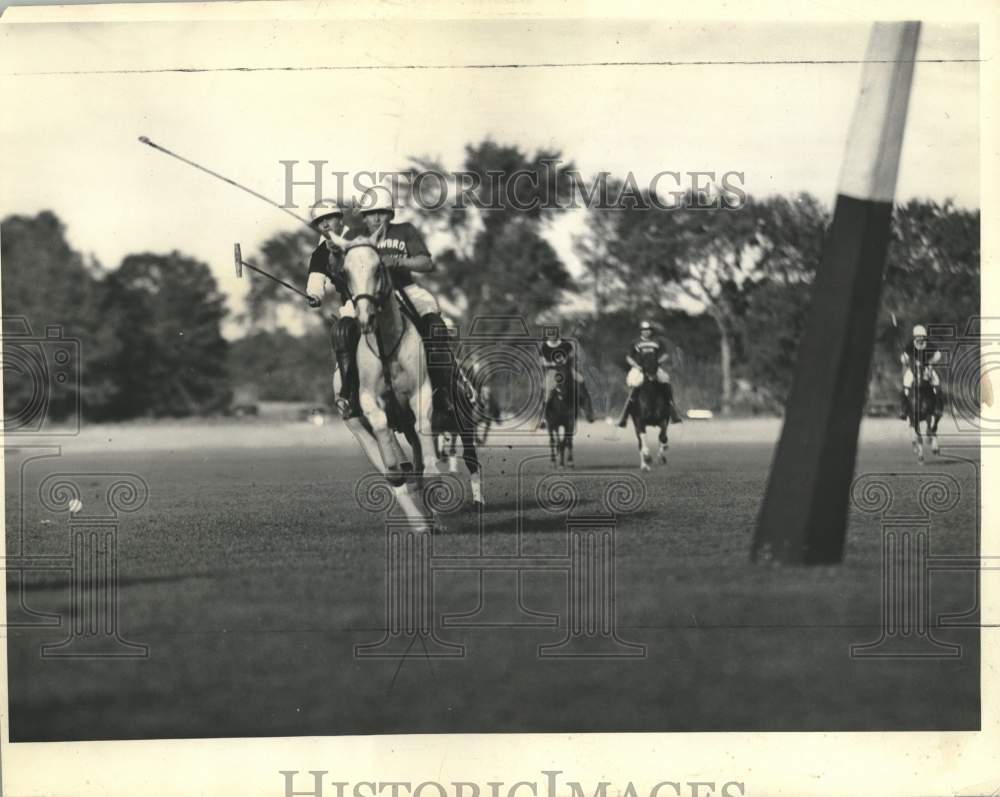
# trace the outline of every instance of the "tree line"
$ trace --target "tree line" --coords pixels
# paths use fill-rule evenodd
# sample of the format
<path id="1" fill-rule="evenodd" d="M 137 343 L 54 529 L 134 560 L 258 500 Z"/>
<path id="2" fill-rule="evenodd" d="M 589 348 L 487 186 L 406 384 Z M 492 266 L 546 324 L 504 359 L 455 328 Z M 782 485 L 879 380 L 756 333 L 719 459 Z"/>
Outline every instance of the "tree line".
<path id="1" fill-rule="evenodd" d="M 447 314 L 465 331 L 474 318 L 522 317 L 536 330 L 553 322 L 581 344 L 584 368 L 610 413 L 623 396 L 624 354 L 642 318 L 651 320 L 674 353 L 674 382 L 682 404 L 729 412 L 780 412 L 792 380 L 797 346 L 811 302 L 812 282 L 831 222 L 829 211 L 812 195 L 750 197 L 738 208 L 690 192 L 675 209 L 661 210 L 639 200 L 621 207 L 568 211 L 546 202 L 526 211 L 496 206 L 488 193 L 506 188 L 489 174 L 535 173 L 537 189 L 548 197 L 570 189 L 548 165 L 564 159 L 559 151 L 532 152 L 488 140 L 466 147 L 463 169 L 482 175 L 479 206 L 418 211 L 416 222 L 430 242 L 439 268 L 421 281 L 445 301 Z M 33 217 L 14 215 L 0 221 L 4 317 L 25 316 L 37 338 L 49 324 L 82 341 L 80 400 L 87 418 L 95 420 L 210 414 L 227 411 L 235 397 L 329 403 L 332 360 L 323 316 L 268 280 L 251 279 L 241 339 L 226 341 L 221 332 L 229 310 L 208 265 L 179 252 L 130 254 L 113 270 L 71 249 L 59 217 L 46 210 Z M 979 212 L 937 202 L 912 200 L 896 207 L 883 288 L 881 318 L 872 374 L 873 391 L 890 396 L 899 374 L 897 356 L 912 323 L 964 325 L 979 309 Z M 302 283 L 316 237 L 304 229 L 273 234 L 253 256 L 256 264 L 291 282 Z M 573 243 L 583 270 L 572 274 L 546 236 L 553 223 L 566 212 L 582 213 L 582 230 Z M 5 373 L 5 403 L 14 408 L 27 400 L 31 382 Z M 299 313 L 304 333 L 292 335 L 278 321 L 290 313 Z M 416 158 L 412 169 L 441 168 L 427 158 Z M 51 406 L 55 415 L 73 402 Z M 361 226 L 352 211 L 347 224 Z"/>

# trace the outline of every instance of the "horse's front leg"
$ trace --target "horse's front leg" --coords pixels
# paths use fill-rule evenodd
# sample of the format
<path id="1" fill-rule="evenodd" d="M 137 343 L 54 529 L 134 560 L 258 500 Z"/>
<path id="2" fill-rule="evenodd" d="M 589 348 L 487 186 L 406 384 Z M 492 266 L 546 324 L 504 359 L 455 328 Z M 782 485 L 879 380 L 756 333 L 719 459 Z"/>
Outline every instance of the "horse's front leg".
<path id="1" fill-rule="evenodd" d="M 388 419 L 383 406 L 375 397 L 374 392 L 363 388 L 360 393 L 360 404 L 377 442 L 385 467 L 385 476 L 393 490 L 398 504 L 406 516 L 423 530 L 429 530 L 427 513 L 417 506 L 406 484 L 406 475 L 402 467 L 401 449 L 393 431 L 388 424 Z"/>
<path id="2" fill-rule="evenodd" d="M 659 441 L 660 445 L 658 455 L 660 464 L 666 464 L 667 460 L 667 456 L 666 453 L 669 447 L 667 430 L 668 422 L 666 421 L 662 421 L 660 426 Z"/>
<path id="3" fill-rule="evenodd" d="M 422 491 L 424 486 L 425 463 L 422 451 L 422 443 L 419 436 L 413 426 L 406 426 L 403 431 L 404 436 L 412 451 L 413 465 L 413 475 L 417 490 Z"/>
<path id="4" fill-rule="evenodd" d="M 919 423 L 918 421 L 914 421 L 911 427 L 911 439 L 913 451 L 917 457 L 918 461 L 923 462 L 924 457 L 921 433 Z"/>
<path id="5" fill-rule="evenodd" d="M 382 458 L 378 443 L 369 427 L 361 417 L 354 417 L 344 422 L 362 449 L 373 468 L 385 477 L 387 470 Z"/>
<path id="6" fill-rule="evenodd" d="M 928 429 L 930 437 L 931 447 L 932 453 L 936 455 L 940 454 L 940 449 L 937 436 L 938 425 L 942 416 L 936 411 L 933 415 L 928 425 Z"/>
<path id="7" fill-rule="evenodd" d="M 550 463 L 554 468 L 557 464 L 558 436 L 553 428 L 547 424 L 548 428 L 550 447 Z"/>
<path id="8" fill-rule="evenodd" d="M 474 430 L 465 429 L 460 433 L 463 450 L 463 459 L 470 474 L 470 482 L 473 504 L 482 507 L 484 503 L 481 478 L 481 472 Z"/>
<path id="9" fill-rule="evenodd" d="M 650 465 L 651 457 L 647 448 L 645 438 L 645 429 L 636 418 L 632 418 L 636 435 L 638 442 L 638 446 L 640 454 L 640 469 L 645 472 L 651 470 Z"/>
<path id="10" fill-rule="evenodd" d="M 345 424 L 356 440 L 372 466 L 376 470 L 384 476 L 386 472 L 386 467 L 381 455 L 378 444 L 365 418 L 358 416 L 345 420 Z M 339 396 L 341 388 L 339 372 L 335 372 L 332 381 L 334 394 Z"/>

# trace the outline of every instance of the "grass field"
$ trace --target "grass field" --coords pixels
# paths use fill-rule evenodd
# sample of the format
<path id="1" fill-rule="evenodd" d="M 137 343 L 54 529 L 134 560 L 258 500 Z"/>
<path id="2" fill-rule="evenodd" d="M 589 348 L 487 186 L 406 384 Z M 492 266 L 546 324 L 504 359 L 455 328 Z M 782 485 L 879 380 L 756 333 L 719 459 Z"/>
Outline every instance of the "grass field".
<path id="1" fill-rule="evenodd" d="M 29 448 L 7 453 L 7 553 L 15 556 L 21 528 L 25 553 L 59 555 L 67 550 L 69 515 L 49 511 L 38 500 L 38 484 L 52 472 L 75 474 L 81 483 L 96 485 L 101 473 L 137 473 L 149 487 L 148 503 L 121 519 L 118 535 L 120 634 L 150 648 L 145 659 L 59 659 L 40 656 L 40 645 L 64 639 L 67 627 L 25 627 L 23 609 L 67 615 L 67 574 L 36 572 L 7 576 L 11 741 L 439 732 L 976 729 L 979 725 L 979 630 L 973 627 L 934 629 L 935 638 L 962 646 L 961 656 L 945 659 L 859 659 L 849 656 L 850 644 L 878 640 L 881 626 L 881 528 L 878 516 L 853 512 L 843 566 L 801 569 L 750 565 L 747 555 L 779 425 L 776 421 L 687 422 L 673 433 L 669 463 L 643 475 L 647 498 L 638 510 L 617 519 L 617 629 L 622 639 L 647 646 L 645 657 L 621 659 L 539 658 L 538 645 L 560 641 L 565 632 L 566 574 L 534 571 L 523 575 L 523 606 L 559 617 L 560 627 L 441 627 L 440 616 L 472 611 L 481 598 L 501 617 L 515 617 L 512 574 L 491 573 L 481 582 L 473 570 L 435 573 L 435 636 L 466 647 L 461 658 L 426 658 L 422 639 L 401 659 L 358 659 L 353 646 L 381 639 L 385 628 L 385 535 L 382 518 L 359 509 L 354 486 L 369 468 L 339 425 L 267 427 L 259 424 L 94 427 L 61 443 L 61 456 L 27 461 Z M 863 430 L 857 473 L 894 473 L 898 512 L 913 498 L 920 480 L 938 472 L 954 479 L 962 491 L 957 506 L 932 520 L 931 547 L 933 554 L 975 554 L 978 517 L 978 448 L 948 447 L 922 467 L 915 462 L 899 422 L 871 421 Z M 470 507 L 450 516 L 434 542 L 435 555 L 515 554 L 517 503 L 549 469 L 543 461 L 522 464 L 545 438 L 500 435 L 483 451 L 487 512 L 479 519 Z M 595 423 L 576 440 L 579 511 L 593 509 L 613 475 L 638 472 L 633 436 Z M 565 520 L 528 502 L 523 515 L 522 552 L 555 556 L 566 550 Z M 932 612 L 961 612 L 977 605 L 974 573 L 943 573 L 931 579 Z"/>

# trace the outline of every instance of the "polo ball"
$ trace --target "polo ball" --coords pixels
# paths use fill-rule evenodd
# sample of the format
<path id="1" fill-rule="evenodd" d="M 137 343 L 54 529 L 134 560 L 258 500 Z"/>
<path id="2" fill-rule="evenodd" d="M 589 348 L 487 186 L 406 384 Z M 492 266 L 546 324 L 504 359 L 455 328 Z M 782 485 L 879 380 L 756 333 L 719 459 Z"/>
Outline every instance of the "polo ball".
<path id="1" fill-rule="evenodd" d="M 69 510 L 71 514 L 75 514 L 81 511 L 83 507 L 82 502 L 78 499 L 72 499 L 69 504 Z"/>

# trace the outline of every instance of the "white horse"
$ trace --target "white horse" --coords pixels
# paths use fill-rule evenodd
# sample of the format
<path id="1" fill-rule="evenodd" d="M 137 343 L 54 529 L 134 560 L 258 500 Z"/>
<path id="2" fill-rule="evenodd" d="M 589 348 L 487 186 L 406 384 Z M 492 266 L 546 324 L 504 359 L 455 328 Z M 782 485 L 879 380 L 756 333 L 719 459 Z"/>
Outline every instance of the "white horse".
<path id="1" fill-rule="evenodd" d="M 364 417 L 351 419 L 346 423 L 372 464 L 389 482 L 404 513 L 422 527 L 429 529 L 434 522 L 421 497 L 424 468 L 422 437 L 432 443 L 432 388 L 426 365 L 424 342 L 417 327 L 403 315 L 395 297 L 390 275 L 377 250 L 369 239 L 361 238 L 350 241 L 337 241 L 345 251 L 343 266 L 362 336 L 358 346 L 359 404 Z M 394 429 L 402 430 L 413 452 L 412 465 L 405 457 Z M 482 503 L 480 473 L 471 474 L 473 500 Z M 334 389 L 339 391 L 339 374 L 334 374 Z M 411 492 L 408 477 L 416 488 Z"/>

